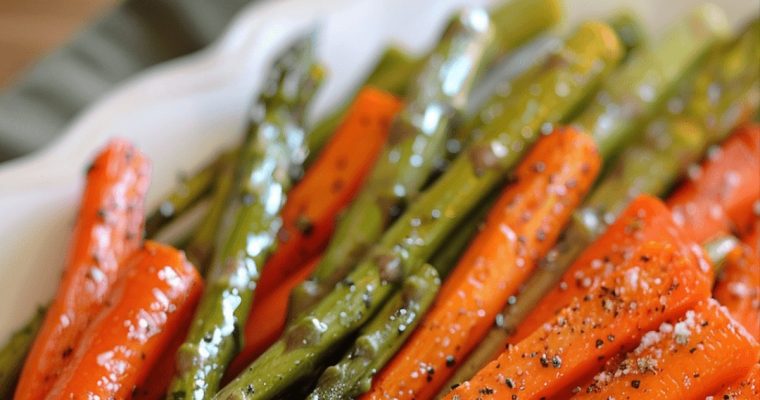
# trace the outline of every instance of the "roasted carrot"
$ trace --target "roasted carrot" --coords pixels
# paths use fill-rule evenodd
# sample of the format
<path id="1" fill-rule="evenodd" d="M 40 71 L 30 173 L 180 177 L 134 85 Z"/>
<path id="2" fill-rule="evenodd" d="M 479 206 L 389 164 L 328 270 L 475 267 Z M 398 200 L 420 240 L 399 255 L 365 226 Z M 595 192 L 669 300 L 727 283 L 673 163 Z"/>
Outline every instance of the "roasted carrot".
<path id="1" fill-rule="evenodd" d="M 758 217 L 755 222 L 750 232 L 746 236 L 742 237 L 742 241 L 754 252 L 756 258 L 760 258 L 760 217 Z"/>
<path id="2" fill-rule="evenodd" d="M 675 224 L 671 214 L 665 205 L 658 199 L 645 194 L 635 199 L 602 236 L 586 249 L 564 274 L 556 287 L 543 298 L 509 338 L 509 343 L 516 343 L 524 339 L 548 320 L 559 310 L 569 304 L 574 297 L 581 297 L 591 288 L 598 285 L 605 277 L 614 272 L 614 266 L 618 265 L 640 245 L 648 241 L 658 241 L 672 243 L 679 247 L 681 254 L 692 256 L 692 260 L 709 269 L 703 253 L 689 242 L 682 240 L 682 232 Z"/>
<path id="3" fill-rule="evenodd" d="M 144 199 L 149 183 L 150 162 L 130 144 L 121 140 L 112 140 L 97 157 L 87 173 L 87 181 L 66 262 L 62 281 L 24 366 L 16 392 L 16 400 L 43 399 L 63 367 L 70 362 L 70 357 L 84 331 L 92 319 L 100 310 L 121 270 L 120 262 L 140 246 L 144 221 Z"/>
<path id="4" fill-rule="evenodd" d="M 176 355 L 180 347 L 185 340 L 193 319 L 194 309 L 185 315 L 176 331 L 151 369 L 144 381 L 136 386 L 132 393 L 132 399 L 141 399 L 162 400 L 166 398 L 167 392 L 172 379 L 177 371 L 176 359 Z"/>
<path id="5" fill-rule="evenodd" d="M 678 247 L 666 242 L 648 242 L 640 247 L 596 287 L 581 297 L 577 297 L 544 325 L 516 345 L 508 347 L 498 358 L 487 365 L 470 380 L 453 389 L 446 399 L 502 399 L 516 396 L 522 400 L 551 398 L 601 366 L 611 357 L 636 345 L 644 332 L 655 328 L 665 321 L 679 316 L 709 295 L 709 283 L 697 265 L 686 256 L 681 255 Z"/>
<path id="6" fill-rule="evenodd" d="M 344 120 L 301 181 L 292 188 L 281 213 L 283 226 L 280 231 L 277 249 L 267 262 L 257 288 L 256 296 L 260 298 L 274 290 L 301 266 L 320 253 L 326 245 L 334 229 L 336 218 L 358 191 L 383 147 L 388 135 L 390 123 L 403 104 L 395 97 L 378 89 L 365 87 L 359 93 Z"/>
<path id="7" fill-rule="evenodd" d="M 455 360 L 464 358 L 490 328 L 497 313 L 506 303 L 508 298 L 529 275 L 557 238 L 572 212 L 590 188 L 600 169 L 601 161 L 592 137 L 571 128 L 562 128 L 540 140 L 516 169 L 516 183 L 508 185 L 489 213 L 482 231 L 478 234 L 444 285 L 435 303 L 416 331 L 376 379 L 365 398 L 370 399 L 394 398 L 399 399 L 430 398 L 454 371 Z"/>
<path id="8" fill-rule="evenodd" d="M 760 362 L 756 362 L 747 374 L 738 380 L 730 384 L 715 395 L 706 397 L 706 400 L 751 400 L 760 398 Z"/>
<path id="9" fill-rule="evenodd" d="M 97 315 L 84 333 L 46 399 L 124 399 L 131 395 L 135 387 L 143 381 L 187 316 L 192 313 L 202 291 L 202 279 L 197 271 L 185 258 L 183 253 L 173 248 L 149 241 L 125 263 L 124 273 L 116 283 L 103 309 Z"/>
<path id="10" fill-rule="evenodd" d="M 668 203 L 678 224 L 687 227 L 686 231 L 694 242 L 702 243 L 716 236 L 734 231 L 742 234 L 749 230 L 756 217 L 753 210 L 754 204 L 760 200 L 760 134 L 760 124 L 750 124 L 740 128 L 718 149 L 710 153 L 707 159 L 700 168 L 691 174 L 690 180 L 686 182 L 669 198 Z"/>
<path id="11" fill-rule="evenodd" d="M 716 285 L 713 294 L 715 298 L 728 309 L 732 316 L 750 332 L 756 339 L 760 341 L 760 260 L 750 247 L 743 244 L 728 256 L 723 275 Z"/>
<path id="12" fill-rule="evenodd" d="M 672 324 L 667 322 L 660 325 L 659 329 L 645 334 L 637 348 L 628 354 L 614 369 L 601 371 L 590 383 L 574 388 L 578 394 L 572 399 L 642 399 L 663 400 L 702 399 L 720 389 L 724 383 L 740 379 L 756 364 L 760 345 L 725 312 L 717 301 L 709 299 L 701 302 Z"/>
<path id="13" fill-rule="evenodd" d="M 319 259 L 318 257 L 307 263 L 305 267 L 300 268 L 266 296 L 255 299 L 244 332 L 244 347 L 229 366 L 226 375 L 233 378 L 272 344 L 284 330 L 287 317 L 288 300 L 291 290 L 306 279 L 316 266 Z"/>

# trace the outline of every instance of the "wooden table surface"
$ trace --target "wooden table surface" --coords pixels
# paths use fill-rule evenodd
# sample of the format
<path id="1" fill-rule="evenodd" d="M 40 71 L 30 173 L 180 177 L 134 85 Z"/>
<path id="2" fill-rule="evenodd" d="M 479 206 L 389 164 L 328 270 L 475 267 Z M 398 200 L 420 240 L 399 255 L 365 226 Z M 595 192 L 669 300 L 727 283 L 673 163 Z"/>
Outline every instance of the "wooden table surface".
<path id="1" fill-rule="evenodd" d="M 0 0 L 0 89 L 5 87 L 42 56 L 67 41 L 91 20 L 117 2 L 116 0 Z"/>

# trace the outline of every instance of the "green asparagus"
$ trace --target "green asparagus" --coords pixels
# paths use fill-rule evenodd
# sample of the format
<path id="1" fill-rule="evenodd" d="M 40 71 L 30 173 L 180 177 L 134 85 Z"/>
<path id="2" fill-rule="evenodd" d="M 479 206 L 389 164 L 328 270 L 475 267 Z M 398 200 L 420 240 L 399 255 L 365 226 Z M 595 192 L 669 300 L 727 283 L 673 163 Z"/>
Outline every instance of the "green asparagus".
<path id="1" fill-rule="evenodd" d="M 45 308 L 39 308 L 31 320 L 28 321 L 24 327 L 15 332 L 0 350 L 0 398 L 5 399 L 11 399 L 25 359 L 29 350 L 44 319 L 45 313 Z"/>
<path id="2" fill-rule="evenodd" d="M 303 123 L 306 105 L 322 81 L 322 70 L 315 64 L 312 38 L 300 40 L 277 60 L 251 113 L 252 127 L 240 152 L 235 188 L 226 211 L 219 249 L 214 255 L 205 289 L 186 340 L 177 353 L 178 370 L 169 390 L 169 399 L 209 399 L 217 390 L 226 367 L 241 346 L 240 330 L 247 319 L 257 281 L 264 263 L 276 244 L 281 221 L 278 215 L 292 181 L 293 169 L 303 162 L 305 142 Z"/>
<path id="3" fill-rule="evenodd" d="M 751 110 L 757 108 L 757 74 L 742 68 L 727 69 L 739 61 L 750 62 L 752 54 L 757 51 L 758 34 L 747 33 L 726 52 L 715 54 L 695 72 L 689 74 L 672 98 L 667 101 L 671 110 L 648 124 L 642 137 L 620 155 L 601 182 L 574 216 L 563 237 L 542 262 L 540 267 L 524 286 L 515 303 L 508 306 L 498 327 L 493 328 L 474 352 L 460 367 L 447 386 L 467 380 L 496 354 L 500 351 L 509 334 L 522 320 L 532 308 L 556 283 L 566 269 L 585 248 L 606 229 L 631 198 L 641 193 L 664 195 L 677 178 L 682 175 L 690 163 L 697 160 L 703 153 L 706 145 L 722 139 L 738 120 L 711 128 L 709 122 L 715 120 L 714 115 L 722 116 L 734 114 L 736 110 Z M 725 88 L 712 98 L 712 107 L 697 107 L 709 100 L 716 87 Z M 751 113 L 743 112 L 745 119 Z"/>
<path id="4" fill-rule="evenodd" d="M 349 351 L 337 364 L 326 369 L 320 378 L 317 387 L 309 397 L 310 400 L 337 400 L 353 398 L 369 390 L 373 375 L 389 360 L 415 328 L 426 310 L 431 305 L 440 285 L 440 280 L 435 268 L 425 263 L 421 268 L 405 279 L 400 291 L 387 302 L 370 323 L 365 326 Z"/>
<path id="5" fill-rule="evenodd" d="M 208 209 L 200 222 L 191 236 L 190 240 L 184 248 L 188 258 L 199 270 L 205 273 L 208 269 L 208 265 L 210 261 L 215 244 L 215 239 L 220 228 L 222 219 L 228 204 L 228 200 L 234 187 L 236 162 L 232 162 L 224 165 L 218 172 L 213 188 Z"/>
<path id="6" fill-rule="evenodd" d="M 680 77 L 717 41 L 728 35 L 728 23 L 722 10 L 712 5 L 706 5 L 696 9 L 690 16 L 676 25 L 650 49 L 642 49 L 620 69 L 613 74 L 591 103 L 574 122 L 594 137 L 604 159 L 608 160 L 623 143 L 631 139 L 631 132 L 637 131 L 658 108 L 672 90 Z"/>
<path id="7" fill-rule="evenodd" d="M 213 185 L 213 181 L 218 174 L 221 168 L 225 162 L 229 161 L 230 156 L 226 153 L 222 156 L 217 158 L 207 165 L 202 168 L 192 176 L 181 176 L 179 184 L 159 205 L 158 209 L 148 216 L 145 225 L 145 231 L 146 237 L 152 238 L 165 225 L 169 223 L 176 217 L 194 205 L 199 200 L 209 193 Z"/>
<path id="8" fill-rule="evenodd" d="M 514 95 L 504 99 L 502 112 L 489 126 L 488 131 L 455 160 L 449 169 L 402 214 L 380 240 L 376 247 L 334 290 L 321 300 L 311 312 L 295 321 L 278 341 L 217 395 L 216 399 L 270 399 L 316 367 L 333 346 L 362 326 L 395 290 L 398 279 L 402 279 L 424 263 L 440 246 L 443 240 L 503 178 L 540 134 L 541 128 L 562 119 L 565 113 L 619 61 L 621 50 L 615 34 L 606 24 L 592 22 L 584 24 L 545 62 L 516 81 Z M 567 88 L 557 94 L 556 87 Z"/>
<path id="9" fill-rule="evenodd" d="M 352 398 L 369 391 L 373 375 L 385 366 L 411 333 L 432 304 L 440 283 L 439 277 L 445 277 L 455 265 L 460 256 L 476 233 L 496 197 L 494 192 L 466 218 L 466 222 L 448 237 L 445 246 L 435 253 L 430 262 L 414 272 L 404 283 L 400 293 L 396 293 L 362 330 L 362 334 L 354 343 L 354 348 L 336 365 L 328 368 L 310 398 L 314 400 L 319 399 L 339 399 Z M 427 289 L 419 284 L 424 278 L 428 278 Z M 409 294 L 411 290 L 416 294 L 413 298 L 417 300 L 411 303 Z M 369 350 L 365 350 L 370 343 Z"/>
<path id="10" fill-rule="evenodd" d="M 626 61 L 636 49 L 641 48 L 644 44 L 646 37 L 643 27 L 637 17 L 628 12 L 623 12 L 613 16 L 609 21 L 610 24 L 616 32 L 625 50 L 624 62 Z"/>
<path id="11" fill-rule="evenodd" d="M 334 236 L 319 263 L 309 279 L 294 289 L 290 303 L 290 316 L 301 316 L 305 310 L 321 298 L 341 280 L 359 260 L 411 198 L 415 197 L 434 169 L 433 161 L 444 154 L 448 133 L 460 117 L 476 77 L 494 55 L 495 36 L 487 15 L 483 10 L 476 9 L 456 16 L 450 23 L 438 45 L 412 86 L 408 103 L 393 122 L 388 142 L 359 194 L 346 211 L 337 225 Z"/>

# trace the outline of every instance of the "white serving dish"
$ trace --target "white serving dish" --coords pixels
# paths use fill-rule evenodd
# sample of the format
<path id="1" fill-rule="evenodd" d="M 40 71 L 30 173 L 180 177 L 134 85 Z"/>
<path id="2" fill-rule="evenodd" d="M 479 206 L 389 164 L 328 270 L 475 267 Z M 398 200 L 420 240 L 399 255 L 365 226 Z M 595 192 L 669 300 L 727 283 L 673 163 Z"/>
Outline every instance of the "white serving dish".
<path id="1" fill-rule="evenodd" d="M 259 2 L 245 9 L 216 44 L 201 52 L 154 67 L 123 84 L 82 113 L 57 140 L 44 150 L 0 166 L 0 341 L 4 340 L 32 314 L 37 306 L 47 302 L 55 292 L 83 182 L 83 170 L 98 148 L 111 137 L 118 136 L 133 140 L 153 161 L 153 182 L 148 202 L 151 207 L 170 189 L 178 172 L 191 170 L 213 157 L 220 149 L 232 143 L 241 131 L 247 106 L 258 87 L 274 54 L 299 33 L 317 24 L 321 27 L 318 52 L 332 74 L 316 102 L 313 114 L 317 117 L 344 98 L 389 42 L 399 43 L 411 51 L 421 52 L 433 42 L 450 12 L 462 5 L 489 3 L 482 0 L 282 0 Z M 653 36 L 701 1 L 693 0 L 566 0 L 566 24 L 574 24 L 583 19 L 607 16 L 623 7 L 635 11 Z M 755 2 L 746 0 L 715 0 L 726 11 L 732 23 L 736 24 L 757 12 Z"/>

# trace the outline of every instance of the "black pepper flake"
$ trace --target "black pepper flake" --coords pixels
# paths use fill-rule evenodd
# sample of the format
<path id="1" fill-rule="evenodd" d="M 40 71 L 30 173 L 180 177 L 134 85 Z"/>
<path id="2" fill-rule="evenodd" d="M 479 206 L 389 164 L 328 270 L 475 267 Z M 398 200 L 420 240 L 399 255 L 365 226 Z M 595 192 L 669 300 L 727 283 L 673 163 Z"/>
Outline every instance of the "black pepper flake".
<path id="1" fill-rule="evenodd" d="M 296 218 L 295 225 L 296 227 L 303 235 L 308 236 L 313 232 L 314 226 L 313 222 L 305 215 L 300 215 Z"/>
<path id="2" fill-rule="evenodd" d="M 693 354 L 697 349 L 698 348 L 694 347 L 690 349 L 689 352 L 689 353 Z"/>
<path id="3" fill-rule="evenodd" d="M 479 392 L 484 395 L 489 395 L 494 394 L 494 389 L 493 389 L 489 387 L 484 387 L 480 389 Z"/>
<path id="4" fill-rule="evenodd" d="M 636 389 L 638 389 L 640 386 L 640 380 L 634 380 L 631 382 L 631 386 Z"/>
<path id="5" fill-rule="evenodd" d="M 69 357 L 72 353 L 73 352 L 73 348 L 69 346 L 70 347 L 66 347 L 62 353 L 62 357 L 65 358 Z"/>
<path id="6" fill-rule="evenodd" d="M 505 380 L 505 384 L 510 388 L 514 388 L 515 386 L 514 381 L 510 378 L 506 378 Z"/>
<path id="7" fill-rule="evenodd" d="M 105 220 L 107 216 L 105 209 L 101 208 L 100 207 L 97 211 L 97 215 L 101 220 Z"/>
<path id="8" fill-rule="evenodd" d="M 549 361 L 545 354 L 542 354 L 539 360 L 542 367 L 547 368 L 548 368 L 549 365 Z"/>
<path id="9" fill-rule="evenodd" d="M 445 357 L 446 366 L 448 367 L 452 367 L 454 366 L 456 361 L 454 356 L 453 355 L 449 355 Z"/>
<path id="10" fill-rule="evenodd" d="M 604 342 L 602 339 L 597 339 L 595 343 L 596 344 L 596 348 L 601 348 L 603 346 Z"/>
<path id="11" fill-rule="evenodd" d="M 255 390 L 252 384 L 248 384 L 246 388 L 246 393 L 250 395 L 255 393 Z"/>
<path id="12" fill-rule="evenodd" d="M 334 193 L 338 192 L 344 187 L 344 183 L 342 180 L 338 179 L 338 180 L 333 181 L 331 185 L 331 191 Z"/>
<path id="13" fill-rule="evenodd" d="M 560 368 L 562 364 L 561 356 L 560 358 L 557 354 L 552 358 L 552 364 L 554 368 Z"/>

